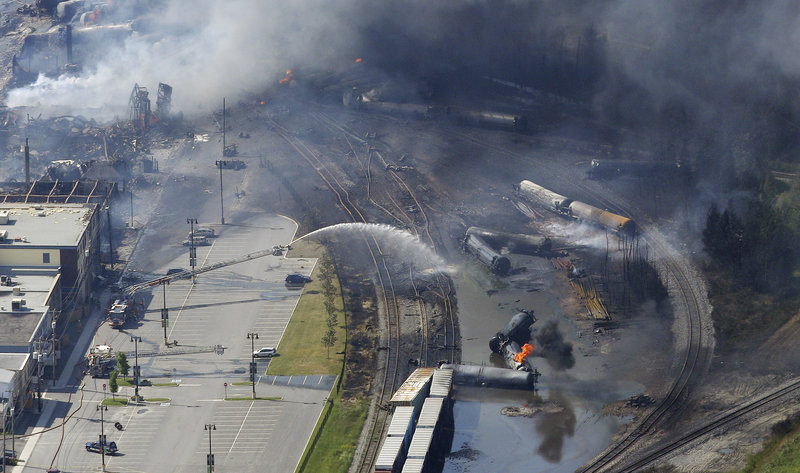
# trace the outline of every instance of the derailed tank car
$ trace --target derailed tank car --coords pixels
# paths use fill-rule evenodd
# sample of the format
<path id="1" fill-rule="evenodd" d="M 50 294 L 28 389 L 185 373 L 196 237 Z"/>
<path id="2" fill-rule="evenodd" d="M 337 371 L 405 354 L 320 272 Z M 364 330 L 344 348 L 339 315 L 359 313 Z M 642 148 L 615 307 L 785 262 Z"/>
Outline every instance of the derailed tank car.
<path id="1" fill-rule="evenodd" d="M 511 267 L 510 260 L 506 257 L 501 255 L 490 247 L 486 242 L 477 236 L 467 234 L 463 243 L 465 251 L 475 255 L 478 260 L 490 267 L 493 272 L 501 276 L 507 275 Z"/>
<path id="2" fill-rule="evenodd" d="M 570 215 L 570 211 L 569 206 L 572 200 L 564 196 L 551 191 L 528 180 L 523 180 L 516 189 L 517 193 L 523 198 L 531 203 L 543 206 L 549 211 L 563 215 Z"/>
<path id="3" fill-rule="evenodd" d="M 549 253 L 552 247 L 552 243 L 549 238 L 523 234 L 510 233 L 492 230 L 473 226 L 467 229 L 466 235 L 473 235 L 480 238 L 496 250 L 503 248 L 507 249 L 509 253 L 528 254 L 526 255 L 536 256 Z"/>
<path id="4" fill-rule="evenodd" d="M 573 201 L 569 206 L 572 216 L 579 220 L 605 227 L 618 233 L 629 234 L 635 233 L 635 223 L 629 218 L 609 212 L 579 201 Z"/>
<path id="5" fill-rule="evenodd" d="M 633 235 L 636 231 L 635 223 L 629 218 L 606 211 L 585 203 L 568 198 L 527 180 L 522 180 L 515 190 L 519 196 L 531 203 L 540 205 L 552 212 L 588 223 L 606 228 L 621 234 Z"/>

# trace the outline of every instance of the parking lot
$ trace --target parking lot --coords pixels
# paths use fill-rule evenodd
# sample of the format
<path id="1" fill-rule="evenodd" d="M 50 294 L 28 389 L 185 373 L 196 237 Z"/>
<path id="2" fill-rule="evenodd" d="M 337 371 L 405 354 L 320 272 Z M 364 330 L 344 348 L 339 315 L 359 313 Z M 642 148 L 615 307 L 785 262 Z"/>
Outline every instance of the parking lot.
<path id="1" fill-rule="evenodd" d="M 140 387 L 140 393 L 148 402 L 122 407 L 110 407 L 104 413 L 103 429 L 109 441 L 116 441 L 120 454 L 105 458 L 109 471 L 132 472 L 195 472 L 205 468 L 209 437 L 205 425 L 216 426 L 210 433 L 217 471 L 248 471 L 255 465 L 269 462 L 272 471 L 294 471 L 336 376 L 264 377 L 269 358 L 258 359 L 257 395 L 278 400 L 253 400 L 248 370 L 252 348 L 278 345 L 303 290 L 285 285 L 284 280 L 288 273 L 310 274 L 316 261 L 312 259 L 287 259 L 281 256 L 268 256 L 198 275 L 194 283 L 189 279 L 178 279 L 165 287 L 155 286 L 147 297 L 143 320 L 116 331 L 103 324 L 91 344 L 108 343 L 117 351 L 134 352 L 131 336 L 141 337 L 138 347 L 142 377 L 155 385 Z M 85 378 L 83 408 L 65 425 L 63 440 L 59 428 L 38 437 L 35 453 L 22 471 L 35 471 L 55 458 L 55 465 L 67 471 L 95 471 L 100 469 L 100 454 L 85 451 L 83 443 L 96 440 L 101 428 L 97 404 L 111 393 L 101 387 L 109 380 Z M 281 217 L 262 216 L 242 225 L 224 227 L 210 245 L 197 248 L 198 266 L 225 261 L 277 244 L 287 244 L 294 235 L 294 223 Z M 161 314 L 165 295 L 169 318 L 165 336 L 171 345 L 165 346 Z M 169 268 L 186 266 L 176 259 L 152 270 L 152 274 L 164 274 Z M 133 387 L 122 387 L 118 396 L 132 396 Z M 225 346 L 224 354 L 216 354 L 211 348 L 216 345 Z M 247 339 L 247 333 L 258 333 L 258 340 Z M 117 431 L 112 424 L 121 422 L 125 430 Z M 129 357 L 130 365 L 135 365 L 135 357 Z M 224 400 L 225 396 L 244 400 Z"/>

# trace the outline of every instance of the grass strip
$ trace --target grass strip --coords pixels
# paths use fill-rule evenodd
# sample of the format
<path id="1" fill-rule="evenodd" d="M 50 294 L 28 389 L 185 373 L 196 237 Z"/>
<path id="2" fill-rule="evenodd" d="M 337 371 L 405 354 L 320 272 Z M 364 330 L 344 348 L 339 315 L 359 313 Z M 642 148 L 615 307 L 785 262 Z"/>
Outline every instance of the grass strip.
<path id="1" fill-rule="evenodd" d="M 342 401 L 337 393 L 332 401 L 327 403 L 326 410 L 322 414 L 312 435 L 312 441 L 307 445 L 300 462 L 296 473 L 323 471 L 331 473 L 343 473 L 347 472 L 352 462 L 356 446 L 368 411 L 369 399 L 353 399 Z"/>
<path id="2" fill-rule="evenodd" d="M 145 398 L 144 401 L 147 402 L 170 402 L 171 400 L 171 398 Z"/>
<path id="3" fill-rule="evenodd" d="M 340 283 L 332 270 L 330 280 L 333 291 L 336 342 L 328 349 L 321 340 L 328 330 L 327 321 L 329 317 L 325 307 L 325 297 L 323 289 L 323 267 L 327 259 L 324 254 L 319 260 L 311 275 L 312 282 L 306 283 L 301 296 L 281 340 L 278 350 L 280 356 L 272 359 L 267 370 L 267 375 L 301 375 L 334 374 L 340 373 L 344 357 L 343 353 L 345 345 L 345 318 Z"/>
<path id="4" fill-rule="evenodd" d="M 101 405 L 106 406 L 127 406 L 128 402 L 129 401 L 125 398 L 120 397 L 122 398 L 108 398 L 104 399 L 101 403 Z"/>

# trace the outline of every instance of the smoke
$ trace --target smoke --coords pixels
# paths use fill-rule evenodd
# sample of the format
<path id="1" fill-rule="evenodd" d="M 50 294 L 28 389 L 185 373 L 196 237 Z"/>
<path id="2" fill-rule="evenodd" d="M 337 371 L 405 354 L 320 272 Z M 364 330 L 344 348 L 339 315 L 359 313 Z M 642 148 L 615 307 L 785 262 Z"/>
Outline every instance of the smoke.
<path id="1" fill-rule="evenodd" d="M 344 60 L 352 49 L 351 31 L 341 19 L 348 6 L 316 0 L 289 2 L 242 0 L 226 2 L 207 0 L 171 0 L 166 2 L 151 2 L 150 14 L 132 21 L 133 33 L 120 42 L 108 42 L 102 27 L 87 30 L 75 29 L 75 47 L 77 58 L 83 65 L 83 72 L 77 77 L 40 78 L 34 84 L 10 91 L 7 102 L 11 106 L 27 106 L 49 115 L 68 111 L 101 119 L 108 119 L 126 112 L 129 95 L 135 82 L 154 91 L 159 81 L 174 86 L 173 109 L 189 114 L 219 107 L 223 96 L 234 100 L 278 82 L 287 69 L 304 66 L 324 70 L 331 64 Z M 98 53 L 97 57 L 82 57 L 80 51 Z"/>
<path id="2" fill-rule="evenodd" d="M 232 101 L 275 86 L 287 69 L 319 73 L 344 66 L 363 56 L 363 67 L 399 83 L 425 79 L 443 95 L 501 87 L 487 77 L 518 84 L 587 104 L 599 119 L 611 124 L 628 126 L 637 131 L 635 139 L 651 146 L 660 160 L 681 160 L 713 177 L 715 167 L 734 174 L 749 168 L 759 156 L 788 155 L 800 145 L 800 98 L 796 93 L 800 68 L 800 3 L 790 0 L 721 0 L 664 2 L 565 0 L 560 2 L 471 0 L 456 2 L 429 2 L 421 0 L 278 1 L 146 0 L 132 3 L 149 10 L 146 16 L 128 17 L 133 33 L 119 43 L 105 43 L 103 35 L 86 33 L 81 41 L 95 44 L 93 56 L 80 58 L 85 71 L 76 78 L 45 78 L 8 94 L 8 105 L 35 107 L 49 115 L 51 104 L 98 119 L 123 114 L 134 82 L 154 90 L 159 81 L 175 86 L 173 109 L 189 114 L 217 108 L 223 95 Z"/>
<path id="3" fill-rule="evenodd" d="M 617 237 L 614 235 L 610 235 L 600 228 L 576 221 L 559 220 L 552 220 L 545 225 L 545 233 L 561 242 L 567 242 L 573 245 L 581 245 L 598 250 L 604 251 L 608 248 L 612 254 L 617 245 L 616 243 Z"/>
<path id="4" fill-rule="evenodd" d="M 558 370 L 565 370 L 574 366 L 575 362 L 572 344 L 564 341 L 564 337 L 558 328 L 558 322 L 551 320 L 539 328 L 535 338 L 540 351 L 544 357 L 552 367 Z"/>

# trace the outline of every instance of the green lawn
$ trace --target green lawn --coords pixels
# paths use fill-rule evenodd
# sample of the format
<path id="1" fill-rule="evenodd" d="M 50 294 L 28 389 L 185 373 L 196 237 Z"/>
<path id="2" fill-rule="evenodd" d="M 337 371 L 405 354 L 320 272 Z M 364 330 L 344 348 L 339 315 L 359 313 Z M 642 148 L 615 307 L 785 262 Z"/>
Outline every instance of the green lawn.
<path id="1" fill-rule="evenodd" d="M 763 451 L 751 457 L 746 468 L 740 473 L 793 473 L 800 472 L 800 430 L 795 430 L 789 434 L 777 436 L 767 442 Z"/>
<path id="2" fill-rule="evenodd" d="M 337 341 L 329 350 L 324 346 L 321 340 L 327 330 L 326 321 L 328 317 L 324 305 L 324 297 L 322 290 L 321 267 L 318 263 L 311 275 L 312 282 L 306 284 L 300 299 L 278 348 L 279 356 L 271 359 L 267 375 L 293 375 L 340 374 L 344 356 L 335 354 L 344 350 L 345 342 L 345 317 L 338 278 L 332 280 L 336 293 L 335 304 L 338 322 L 336 329 Z"/>
<path id="3" fill-rule="evenodd" d="M 336 394 L 331 411 L 323 430 L 314 448 L 310 452 L 308 445 L 297 472 L 316 472 L 323 471 L 331 473 L 343 473 L 347 472 L 352 462 L 355 449 L 369 406 L 369 400 L 364 399 L 341 401 Z M 311 439 L 316 437 L 317 433 L 321 426 L 318 424 Z M 324 411 L 320 421 L 324 418 Z"/>
<path id="4" fill-rule="evenodd" d="M 100 403 L 104 406 L 126 406 L 128 402 L 128 400 L 124 397 L 117 397 L 115 398 L 107 398 L 105 399 Z"/>

